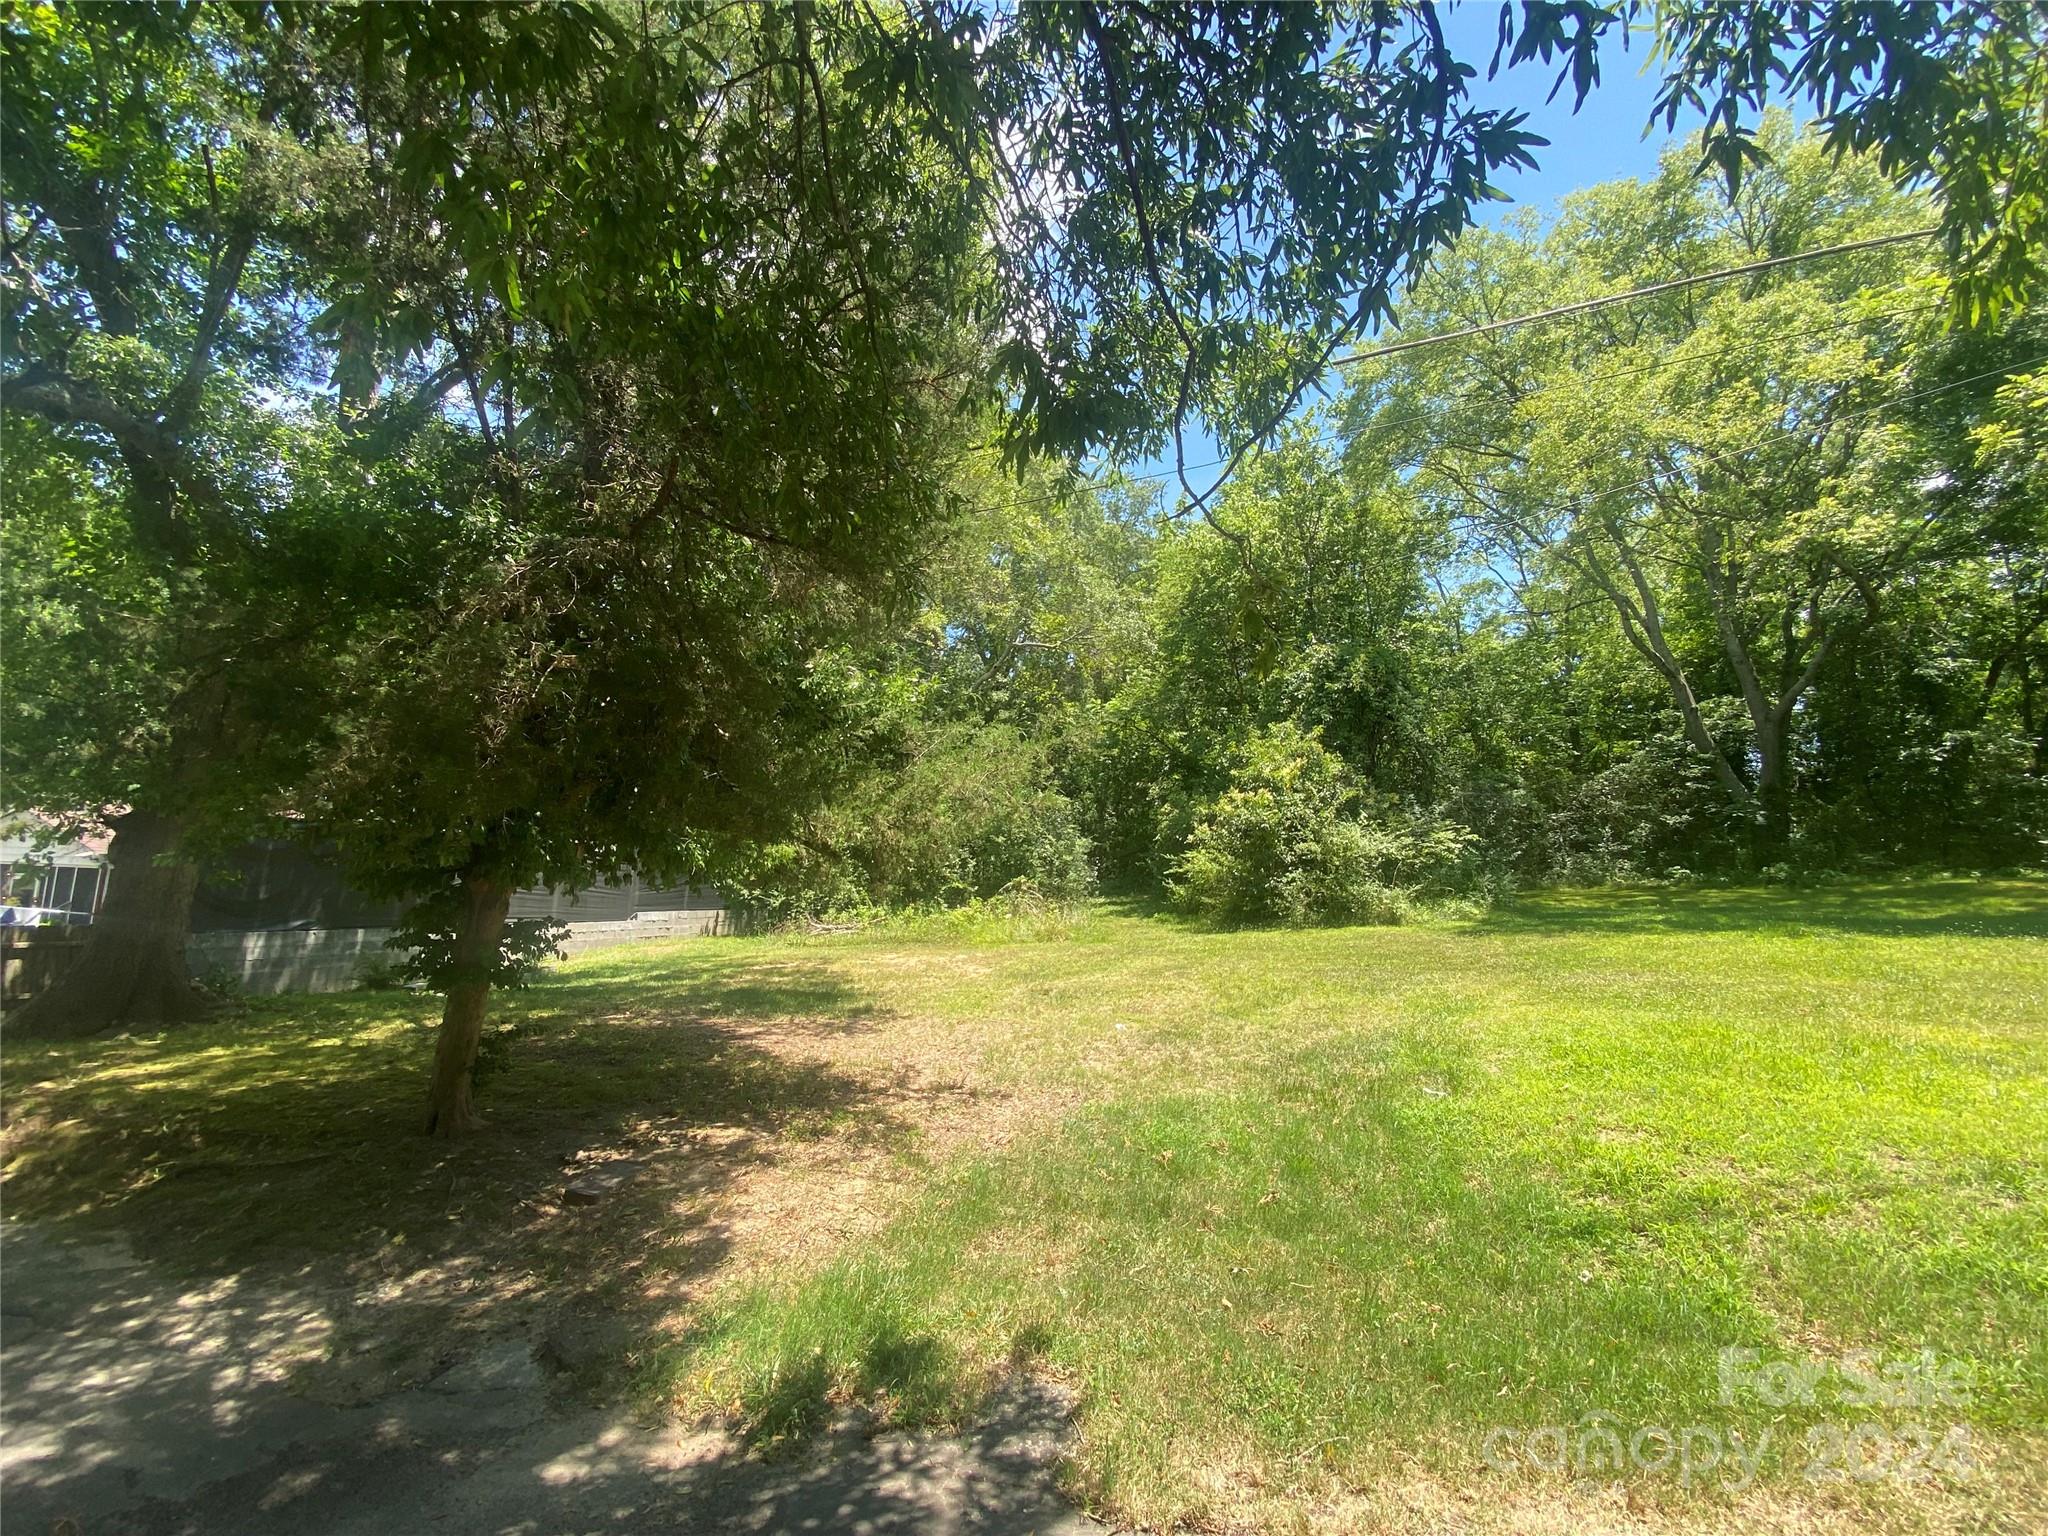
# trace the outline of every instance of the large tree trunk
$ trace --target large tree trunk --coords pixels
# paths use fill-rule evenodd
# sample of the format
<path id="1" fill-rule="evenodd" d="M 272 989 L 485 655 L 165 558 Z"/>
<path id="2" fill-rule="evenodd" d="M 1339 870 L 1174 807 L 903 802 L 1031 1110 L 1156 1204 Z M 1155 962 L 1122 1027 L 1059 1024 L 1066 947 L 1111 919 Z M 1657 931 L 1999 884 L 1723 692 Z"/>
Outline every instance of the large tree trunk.
<path id="1" fill-rule="evenodd" d="M 1792 823 L 1792 787 L 1788 754 L 1790 701 L 1784 707 L 1754 706 L 1758 772 L 1755 796 L 1757 817 L 1751 842 L 1753 855 L 1760 870 L 1782 861 L 1790 850 Z M 1731 654 L 1745 679 L 1745 688 L 1754 693 L 1747 656 Z"/>
<path id="2" fill-rule="evenodd" d="M 1750 788 L 1715 741 L 1707 725 L 1688 676 L 1666 635 L 1656 590 L 1615 520 L 1604 523 L 1618 564 L 1628 580 L 1633 596 L 1607 569 L 1591 539 L 1581 536 L 1566 549 L 1576 549 L 1580 566 L 1606 594 L 1620 617 L 1624 638 L 1665 678 L 1688 739 L 1707 761 L 1721 785 L 1738 809 L 1746 813 L 1754 807 Z"/>
<path id="3" fill-rule="evenodd" d="M 1782 861 L 1790 851 L 1792 828 L 1792 806 L 1791 785 L 1779 766 L 1759 783 L 1757 796 L 1760 811 L 1754 842 L 1755 856 L 1761 869 Z"/>
<path id="4" fill-rule="evenodd" d="M 472 1083 L 490 989 L 489 973 L 498 956 L 512 891 L 510 880 L 472 875 L 465 878 L 453 953 L 455 975 L 449 986 L 435 1055 L 426 1132 L 448 1138 L 476 1128 L 480 1123 L 473 1105 Z"/>
<path id="5" fill-rule="evenodd" d="M 113 819 L 109 883 L 101 908 L 75 961 L 51 986 L 9 1016 L 8 1032 L 54 1038 L 82 1037 L 120 1026 L 152 1027 L 194 1020 L 212 1010 L 214 1001 L 191 980 L 186 955 L 191 905 L 198 878 L 197 866 L 178 858 L 181 828 L 177 820 L 137 808 Z"/>

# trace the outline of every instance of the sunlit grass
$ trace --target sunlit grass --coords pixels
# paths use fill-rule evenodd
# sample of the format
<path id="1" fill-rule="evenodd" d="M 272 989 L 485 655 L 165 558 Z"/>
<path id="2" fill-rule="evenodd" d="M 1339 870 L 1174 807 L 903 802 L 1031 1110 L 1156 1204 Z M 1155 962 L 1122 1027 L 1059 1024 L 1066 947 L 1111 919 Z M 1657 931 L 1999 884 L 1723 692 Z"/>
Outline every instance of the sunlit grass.
<path id="1" fill-rule="evenodd" d="M 1017 1074 L 1060 1073 L 1089 1081 L 1092 1101 L 1051 1135 L 950 1173 L 883 1239 L 814 1276 L 759 1288 L 719 1314 L 668 1364 L 682 1398 L 723 1404 L 765 1439 L 802 1431 L 834 1397 L 878 1395 L 912 1420 L 962 1414 L 989 1371 L 1019 1354 L 1038 1355 L 1081 1391 L 1084 1481 L 1102 1505 L 1153 1521 L 1217 1513 L 1242 1493 L 1355 1485 L 1413 1464 L 1469 1481 L 1488 1426 L 1575 1425 L 1596 1412 L 1625 1425 L 1714 1425 L 1773 1437 L 1765 1475 L 1797 1482 L 1808 1429 L 1832 1410 L 1719 1400 L 1719 1351 L 1826 1360 L 1860 1348 L 1892 1360 L 1928 1348 L 1972 1373 L 1968 1403 L 1945 1413 L 1991 1439 L 2048 1421 L 2048 960 L 2043 889 L 2014 884 L 1789 895 L 1576 896 L 1529 903 L 1490 921 L 1421 929 L 1219 934 L 1106 920 L 1088 942 L 996 955 L 983 973 L 926 983 L 925 1009 L 1000 1013 L 1018 1026 L 990 1046 Z"/>

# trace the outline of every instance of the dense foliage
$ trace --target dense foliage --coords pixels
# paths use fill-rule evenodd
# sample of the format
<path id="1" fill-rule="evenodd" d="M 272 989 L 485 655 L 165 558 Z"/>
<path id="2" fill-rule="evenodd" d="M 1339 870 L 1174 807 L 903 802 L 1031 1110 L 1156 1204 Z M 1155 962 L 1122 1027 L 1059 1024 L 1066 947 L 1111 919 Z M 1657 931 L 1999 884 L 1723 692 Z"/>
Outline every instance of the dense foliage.
<path id="1" fill-rule="evenodd" d="M 1197 912 L 1228 921 L 1277 920 L 1292 922 L 1397 920 L 1415 895 L 1440 895 L 1472 883 L 1479 866 L 1461 867 L 1473 839 L 1469 829 L 1441 819 L 1405 812 L 1396 801 L 1369 807 L 1347 762 L 1322 744 L 1318 733 L 1285 721 L 1255 733 L 1235 754 L 1228 788 L 1199 807 L 1172 884 L 1175 897 Z"/>
<path id="2" fill-rule="evenodd" d="M 893 653 L 895 738 L 1013 743 L 1000 772 L 984 753 L 884 758 L 878 772 L 917 805 L 924 846 L 963 846 L 1028 784 L 1048 829 L 1076 824 L 1105 887 L 1165 894 L 1226 921 L 1392 918 L 1414 902 L 1526 883 L 1719 875 L 1782 878 L 1882 867 L 2038 865 L 2048 833 L 2048 537 L 2041 478 L 2048 329 L 2028 312 L 1951 330 L 1933 252 L 1907 243 L 1400 355 L 1354 371 L 1342 401 L 1245 465 L 1205 521 L 1178 522 L 1132 485 L 1017 497 L 966 528 L 933 579 L 930 644 Z M 1472 233 L 1410 294 L 1406 329 L 1417 335 L 1795 250 L 1917 227 L 1928 210 L 1867 160 L 1843 160 L 1775 118 L 1757 138 L 1765 157 L 1732 194 L 1680 148 L 1654 180 L 1588 189 L 1547 225 L 1525 217 Z M 862 905 L 986 895 L 997 880 L 939 885 L 844 834 Z M 901 837 L 902 822 L 875 796 L 832 813 L 870 838 Z M 856 904 L 813 873 L 798 904 Z"/>

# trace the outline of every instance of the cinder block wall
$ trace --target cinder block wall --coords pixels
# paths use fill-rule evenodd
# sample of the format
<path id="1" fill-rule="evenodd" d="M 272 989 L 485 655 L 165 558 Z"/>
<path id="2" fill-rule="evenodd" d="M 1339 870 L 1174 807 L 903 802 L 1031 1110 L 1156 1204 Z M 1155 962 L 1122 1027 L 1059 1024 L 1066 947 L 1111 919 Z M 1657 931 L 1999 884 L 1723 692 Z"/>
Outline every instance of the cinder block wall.
<path id="1" fill-rule="evenodd" d="M 187 946 L 188 965 L 198 980 L 229 979 L 251 994 L 341 991 L 356 986 L 366 968 L 396 966 L 403 956 L 385 947 L 392 928 L 326 928 L 318 929 L 259 931 L 218 930 L 190 935 Z"/>
<path id="2" fill-rule="evenodd" d="M 196 979 L 230 978 L 245 992 L 262 995 L 290 992 L 330 992 L 355 988 L 366 969 L 394 966 L 403 958 L 384 943 L 394 931 L 387 927 L 246 931 L 218 930 L 192 935 L 188 941 L 188 962 Z M 734 932 L 732 917 L 724 909 L 656 913 L 624 920 L 571 924 L 562 946 L 567 955 L 620 944 L 666 938 L 707 936 Z"/>

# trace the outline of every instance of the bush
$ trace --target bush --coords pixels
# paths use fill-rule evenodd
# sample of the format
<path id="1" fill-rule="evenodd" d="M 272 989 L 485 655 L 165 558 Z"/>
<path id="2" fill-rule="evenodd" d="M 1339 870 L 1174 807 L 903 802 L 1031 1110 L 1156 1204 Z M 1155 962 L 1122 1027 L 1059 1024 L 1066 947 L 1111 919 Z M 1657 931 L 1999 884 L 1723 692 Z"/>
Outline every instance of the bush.
<path id="1" fill-rule="evenodd" d="M 1257 733 L 1237 752 L 1230 787 L 1201 809 L 1175 873 L 1172 892 L 1183 907 L 1223 921 L 1399 922 L 1416 898 L 1469 889 L 1484 879 L 1469 830 L 1436 816 L 1403 811 L 1390 804 L 1369 807 L 1344 763 L 1324 746 L 1318 734 L 1286 722 Z"/>
<path id="2" fill-rule="evenodd" d="M 1614 764 L 1572 785 L 1549 819 L 1539 877 L 1580 886 L 1670 879 L 1670 871 L 1735 868 L 1744 856 L 1749 832 L 1713 779 L 1705 761 L 1677 734 L 1652 737 Z"/>
<path id="3" fill-rule="evenodd" d="M 1025 943 L 1067 939 L 1086 917 L 1086 903 L 1049 897 L 1028 880 L 1020 880 L 991 897 L 973 899 L 959 906 L 894 914 L 881 920 L 889 930 L 907 937 L 943 939 L 981 944 Z"/>
<path id="4" fill-rule="evenodd" d="M 1089 850 L 1073 804 L 1051 784 L 1041 749 L 1006 726 L 960 727 L 938 732 L 890 784 L 860 836 L 872 896 L 888 904 L 947 905 L 991 897 L 1020 881 L 1056 902 L 1079 899 L 1094 889 Z"/>
<path id="5" fill-rule="evenodd" d="M 866 919 L 905 909 L 930 911 L 991 899 L 1008 890 L 1027 890 L 1050 904 L 1072 903 L 1095 888 L 1090 851 L 1074 806 L 1052 783 L 1042 748 L 1005 726 L 951 725 L 925 733 L 891 769 L 872 772 L 816 818 L 807 841 L 758 849 L 745 867 L 720 871 L 721 888 L 750 912 L 771 921 L 828 914 Z"/>
<path id="6" fill-rule="evenodd" d="M 354 985 L 358 991 L 379 991 L 400 989 L 408 985 L 407 960 L 403 957 L 394 957 L 386 959 L 374 958 L 365 960 L 358 965 Z"/>
<path id="7" fill-rule="evenodd" d="M 2025 737 L 1990 729 L 1952 731 L 1901 744 L 1894 758 L 1848 784 L 1822 784 L 1800 810 L 1791 857 L 1803 869 L 1899 868 L 1922 862 L 1969 870 L 2037 866 L 2048 849 L 2048 782 L 2033 772 L 2032 745 Z"/>

